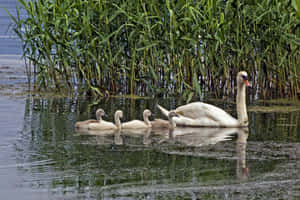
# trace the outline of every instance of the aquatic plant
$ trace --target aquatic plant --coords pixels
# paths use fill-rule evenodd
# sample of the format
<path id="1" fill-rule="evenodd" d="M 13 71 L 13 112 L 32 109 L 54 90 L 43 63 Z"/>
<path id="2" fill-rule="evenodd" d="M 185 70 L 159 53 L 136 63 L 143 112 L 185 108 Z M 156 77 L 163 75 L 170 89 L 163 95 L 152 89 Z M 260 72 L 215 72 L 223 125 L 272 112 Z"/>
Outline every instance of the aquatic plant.
<path id="1" fill-rule="evenodd" d="M 28 66 L 28 74 L 35 76 L 34 83 L 39 89 L 55 89 L 61 91 L 85 91 L 89 94 L 104 95 L 114 94 L 149 95 L 150 93 L 159 96 L 182 95 L 188 102 L 194 96 L 198 96 L 204 91 L 214 91 L 216 95 L 230 95 L 234 92 L 236 72 L 246 69 L 252 78 L 254 91 L 252 95 L 259 95 L 263 97 L 282 96 L 288 96 L 295 97 L 300 90 L 300 28 L 299 1 L 265 0 L 257 2 L 252 0 L 223 1 L 219 0 L 198 1 L 186 0 L 171 1 L 167 0 L 131 1 L 114 0 L 110 1 L 94 0 L 89 1 L 81 0 L 18 0 L 27 13 L 26 17 L 20 17 L 18 6 L 16 17 L 10 15 L 14 21 L 13 29 L 21 39 L 23 43 L 23 56 L 34 68 L 33 73 Z"/>

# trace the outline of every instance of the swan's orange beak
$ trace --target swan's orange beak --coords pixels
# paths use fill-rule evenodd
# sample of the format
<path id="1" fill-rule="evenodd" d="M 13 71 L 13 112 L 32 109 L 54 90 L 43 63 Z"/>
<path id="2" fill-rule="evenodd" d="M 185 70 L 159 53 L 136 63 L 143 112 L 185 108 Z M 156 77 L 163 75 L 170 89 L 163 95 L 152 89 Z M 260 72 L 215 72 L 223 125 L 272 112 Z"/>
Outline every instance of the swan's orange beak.
<path id="1" fill-rule="evenodd" d="M 251 85 L 248 80 L 244 80 L 245 85 L 249 87 L 251 87 Z"/>

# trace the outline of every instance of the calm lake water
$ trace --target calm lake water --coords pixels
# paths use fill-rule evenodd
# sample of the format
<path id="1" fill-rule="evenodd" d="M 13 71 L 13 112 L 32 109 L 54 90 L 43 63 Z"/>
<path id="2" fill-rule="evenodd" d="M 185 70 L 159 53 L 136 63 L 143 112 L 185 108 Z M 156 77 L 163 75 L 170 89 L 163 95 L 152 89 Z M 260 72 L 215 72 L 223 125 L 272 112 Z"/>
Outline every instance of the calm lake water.
<path id="1" fill-rule="evenodd" d="M 141 113 L 146 108 L 150 108 L 157 117 L 162 117 L 154 105 L 158 102 L 167 107 L 172 108 L 182 103 L 174 99 L 141 99 L 115 98 L 98 100 L 82 98 L 61 98 L 17 97 L 1 96 L 0 101 L 1 152 L 0 161 L 0 197 L 30 199 L 148 199 L 295 199 L 300 198 L 300 157 L 299 146 L 300 142 L 299 103 L 292 104 L 276 105 L 271 103 L 267 106 L 249 105 L 249 111 L 250 124 L 248 129 L 206 129 L 202 128 L 185 130 L 179 129 L 172 132 L 142 132 L 130 133 L 126 132 L 101 134 L 93 132 L 79 132 L 74 129 L 75 121 L 93 118 L 97 108 L 104 108 L 108 115 L 106 119 L 112 121 L 114 111 L 121 108 L 125 114 L 123 121 L 135 118 L 142 119 Z M 234 115 L 234 104 L 227 102 L 218 103 L 218 101 L 207 100 L 225 109 Z M 295 108 L 291 111 L 284 111 L 279 109 Z"/>
<path id="2" fill-rule="evenodd" d="M 0 55 L 4 54 L 7 55 L 14 55 L 18 54 L 18 55 L 22 54 L 22 48 L 20 40 L 18 38 L 14 32 L 13 31 L 11 26 L 9 29 L 9 26 L 12 22 L 11 18 L 3 8 L 6 8 L 12 15 L 16 17 L 17 16 L 16 12 L 17 0 L 0 0 L 0 45 Z M 22 19 L 25 15 L 25 11 L 22 9 L 20 9 L 20 16 Z"/>

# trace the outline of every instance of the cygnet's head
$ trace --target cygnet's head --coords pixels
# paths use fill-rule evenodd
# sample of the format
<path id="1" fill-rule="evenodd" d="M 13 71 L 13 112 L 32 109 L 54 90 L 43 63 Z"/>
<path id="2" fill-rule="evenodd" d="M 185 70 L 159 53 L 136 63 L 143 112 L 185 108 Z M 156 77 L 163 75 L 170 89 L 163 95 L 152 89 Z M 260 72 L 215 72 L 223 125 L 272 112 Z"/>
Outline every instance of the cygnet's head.
<path id="1" fill-rule="evenodd" d="M 115 118 L 123 118 L 123 111 L 119 110 L 118 109 L 115 113 Z"/>
<path id="2" fill-rule="evenodd" d="M 149 109 L 145 109 L 143 113 L 144 116 L 148 116 L 148 117 L 152 115 L 151 111 Z"/>
<path id="3" fill-rule="evenodd" d="M 179 115 L 174 111 L 170 111 L 168 115 L 168 119 L 170 120 L 174 117 L 179 117 Z"/>
<path id="4" fill-rule="evenodd" d="M 105 113 L 103 109 L 99 108 L 98 110 L 97 108 L 96 115 L 97 120 L 100 120 L 102 117 L 103 115 L 104 117 Z"/>

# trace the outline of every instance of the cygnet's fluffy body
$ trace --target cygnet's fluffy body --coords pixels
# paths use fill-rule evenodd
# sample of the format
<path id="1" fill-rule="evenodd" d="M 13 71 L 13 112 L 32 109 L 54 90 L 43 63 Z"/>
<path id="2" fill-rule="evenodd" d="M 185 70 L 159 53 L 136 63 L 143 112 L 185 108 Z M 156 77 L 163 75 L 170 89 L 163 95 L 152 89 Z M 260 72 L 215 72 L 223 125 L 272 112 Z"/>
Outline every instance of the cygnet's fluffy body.
<path id="1" fill-rule="evenodd" d="M 120 118 L 124 117 L 123 116 L 123 112 L 121 110 L 117 110 L 115 113 L 114 117 L 115 119 L 115 125 L 114 123 L 102 120 L 97 123 L 91 123 L 88 125 L 88 129 L 91 130 L 116 130 L 121 128 L 121 125 Z"/>
<path id="2" fill-rule="evenodd" d="M 172 129 L 176 127 L 176 123 L 173 121 L 173 117 L 178 117 L 179 115 L 173 111 L 172 111 L 170 112 L 169 112 L 168 116 L 168 120 L 158 119 L 153 120 L 155 121 L 151 121 L 152 129 Z"/>
<path id="3" fill-rule="evenodd" d="M 149 120 L 149 116 L 151 116 L 151 111 L 147 109 L 143 111 L 143 117 L 144 121 L 138 120 L 133 120 L 128 122 L 122 123 L 121 127 L 123 128 L 121 129 L 146 129 L 151 127 L 151 124 Z"/>
<path id="4" fill-rule="evenodd" d="M 79 129 L 88 129 L 89 125 L 95 123 L 100 123 L 98 122 L 102 121 L 102 116 L 106 115 L 105 114 L 104 110 L 100 108 L 100 110 L 99 108 L 96 112 L 96 119 L 98 120 L 92 119 L 87 120 L 83 121 L 80 121 L 75 123 L 75 127 Z"/>

